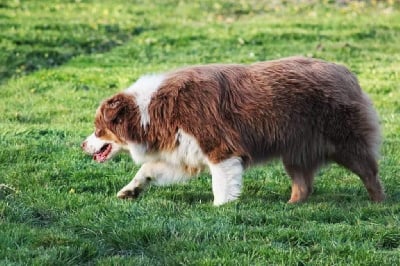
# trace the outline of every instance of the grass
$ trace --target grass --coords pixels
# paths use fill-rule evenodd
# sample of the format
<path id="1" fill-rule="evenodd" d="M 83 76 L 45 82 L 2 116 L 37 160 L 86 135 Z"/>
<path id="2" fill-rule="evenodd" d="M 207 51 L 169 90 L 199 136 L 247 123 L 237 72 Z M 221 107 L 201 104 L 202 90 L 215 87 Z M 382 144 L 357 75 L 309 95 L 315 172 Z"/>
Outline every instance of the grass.
<path id="1" fill-rule="evenodd" d="M 333 1 L 210 1 L 62 1 L 10 1 L 0 2 L 0 146 L 0 265 L 179 265 L 350 265 L 394 265 L 400 263 L 400 71 L 400 8 L 396 1 L 380 1 L 337 3 Z M 81 152 L 79 144 L 92 130 L 94 111 L 102 99 L 126 87 L 142 74 L 163 71 L 187 65 L 217 62 L 247 63 L 300 54 L 345 64 L 357 74 L 361 84 L 371 97 L 379 113 L 383 132 L 382 157 L 380 163 L 380 173 L 387 192 L 387 200 L 380 205 L 368 202 L 366 191 L 356 176 L 334 165 L 323 169 L 317 177 L 314 194 L 306 204 L 286 205 L 290 192 L 290 182 L 279 161 L 248 170 L 245 175 L 243 195 L 239 201 L 217 208 L 213 207 L 210 178 L 206 173 L 189 184 L 167 187 L 153 187 L 137 201 L 120 201 L 115 196 L 117 191 L 131 179 L 138 167 L 124 154 L 105 164 L 97 164 Z"/>

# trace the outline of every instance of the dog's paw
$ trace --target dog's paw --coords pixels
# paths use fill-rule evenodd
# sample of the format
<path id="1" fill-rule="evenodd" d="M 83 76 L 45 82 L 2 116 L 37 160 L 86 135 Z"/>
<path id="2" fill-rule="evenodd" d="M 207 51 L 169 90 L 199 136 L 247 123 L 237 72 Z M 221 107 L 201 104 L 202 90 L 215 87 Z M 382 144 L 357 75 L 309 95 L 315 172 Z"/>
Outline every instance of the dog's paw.
<path id="1" fill-rule="evenodd" d="M 117 194 L 117 197 L 121 199 L 133 199 L 137 198 L 142 191 L 143 190 L 139 187 L 134 187 L 133 189 L 129 189 L 125 188 L 121 189 Z"/>

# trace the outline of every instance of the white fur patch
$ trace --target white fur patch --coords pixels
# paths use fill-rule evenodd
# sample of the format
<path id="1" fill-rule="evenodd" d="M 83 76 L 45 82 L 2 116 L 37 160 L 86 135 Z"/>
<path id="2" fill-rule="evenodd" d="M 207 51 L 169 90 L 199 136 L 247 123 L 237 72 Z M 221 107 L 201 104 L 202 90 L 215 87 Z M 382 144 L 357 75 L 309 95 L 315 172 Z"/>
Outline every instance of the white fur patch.
<path id="1" fill-rule="evenodd" d="M 192 136 L 183 131 L 184 130 L 179 129 L 176 136 L 178 143 L 179 141 L 179 146 L 171 153 L 163 153 L 162 156 L 165 161 L 169 161 L 171 163 L 175 163 L 179 162 L 192 167 L 201 168 L 206 165 L 206 157 L 202 151 L 199 145 L 197 140 Z"/>
<path id="2" fill-rule="evenodd" d="M 146 153 L 147 151 L 146 144 L 134 143 L 128 143 L 128 149 L 133 160 L 136 164 L 142 164 L 149 160 L 150 155 L 149 157 Z"/>
<path id="3" fill-rule="evenodd" d="M 160 186 L 168 185 L 188 181 L 188 177 L 186 173 L 179 167 L 174 166 L 164 162 L 159 161 L 157 162 L 144 164 L 140 170 L 142 175 L 144 175 L 147 177 L 151 177 L 154 184 Z"/>
<path id="4" fill-rule="evenodd" d="M 176 149 L 172 151 L 161 151 L 149 153 L 147 152 L 147 148 L 145 143 L 128 143 L 128 148 L 130 152 L 132 158 L 137 164 L 141 164 L 149 162 L 162 161 L 166 162 L 172 166 L 177 166 L 185 165 L 196 168 L 204 168 L 207 164 L 206 157 L 202 151 L 196 139 L 182 130 L 178 130 L 176 137 L 179 143 Z"/>
<path id="5" fill-rule="evenodd" d="M 214 205 L 218 206 L 234 200 L 240 196 L 242 184 L 242 179 L 243 167 L 241 158 L 237 157 L 233 157 L 216 164 L 209 163 L 209 166 L 212 177 L 212 188 L 214 196 Z"/>
<path id="6" fill-rule="evenodd" d="M 84 151 L 90 154 L 93 154 L 100 150 L 106 143 L 106 142 L 101 139 L 96 137 L 94 132 L 90 136 L 89 135 L 85 141 L 86 145 L 84 147 Z"/>
<path id="7" fill-rule="evenodd" d="M 131 94 L 135 96 L 136 102 L 140 111 L 141 119 L 141 124 L 145 130 L 150 121 L 150 119 L 148 110 L 148 106 L 151 100 L 152 95 L 157 91 L 164 80 L 166 76 L 162 75 L 158 75 L 154 74 L 155 75 L 146 75 L 141 77 L 133 84 L 128 88 L 124 91 L 128 94 Z"/>

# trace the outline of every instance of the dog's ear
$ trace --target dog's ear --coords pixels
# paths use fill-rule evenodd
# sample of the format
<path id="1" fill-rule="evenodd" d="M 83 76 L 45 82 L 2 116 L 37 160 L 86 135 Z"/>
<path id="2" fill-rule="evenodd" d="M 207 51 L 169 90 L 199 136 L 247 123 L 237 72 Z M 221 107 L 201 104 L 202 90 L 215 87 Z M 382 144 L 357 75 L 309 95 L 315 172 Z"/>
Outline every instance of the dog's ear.
<path id="1" fill-rule="evenodd" d="M 105 101 L 103 105 L 103 115 L 105 122 L 108 122 L 121 123 L 122 119 L 120 116 L 121 116 L 125 109 L 127 105 L 126 99 L 121 95 L 117 95 Z"/>

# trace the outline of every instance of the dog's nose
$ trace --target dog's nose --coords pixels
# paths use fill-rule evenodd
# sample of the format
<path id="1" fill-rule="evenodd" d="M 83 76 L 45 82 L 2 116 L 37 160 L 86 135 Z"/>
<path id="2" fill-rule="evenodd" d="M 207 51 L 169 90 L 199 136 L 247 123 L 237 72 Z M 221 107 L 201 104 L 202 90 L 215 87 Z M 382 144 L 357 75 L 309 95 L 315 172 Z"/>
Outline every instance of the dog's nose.
<path id="1" fill-rule="evenodd" d="M 83 143 L 82 141 L 81 148 L 84 149 L 85 149 L 87 145 L 86 141 L 84 141 Z"/>

